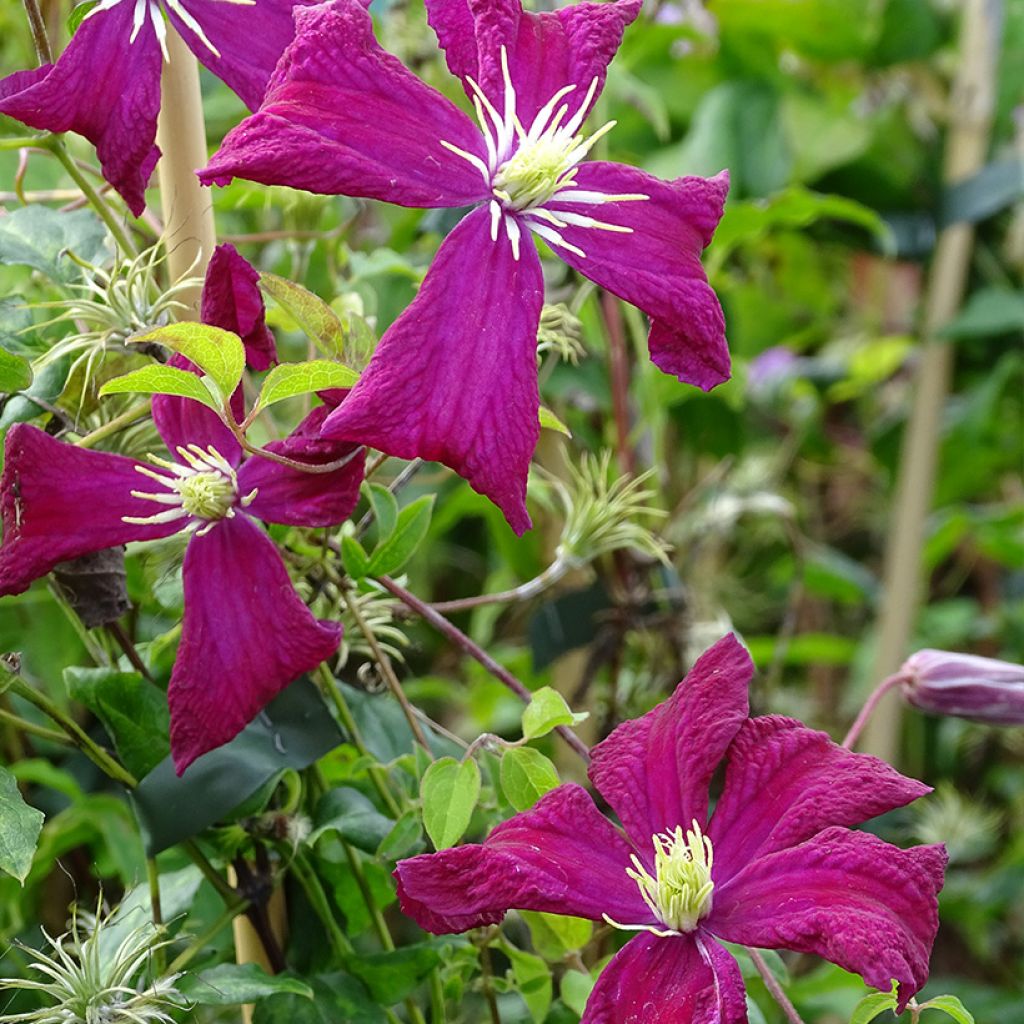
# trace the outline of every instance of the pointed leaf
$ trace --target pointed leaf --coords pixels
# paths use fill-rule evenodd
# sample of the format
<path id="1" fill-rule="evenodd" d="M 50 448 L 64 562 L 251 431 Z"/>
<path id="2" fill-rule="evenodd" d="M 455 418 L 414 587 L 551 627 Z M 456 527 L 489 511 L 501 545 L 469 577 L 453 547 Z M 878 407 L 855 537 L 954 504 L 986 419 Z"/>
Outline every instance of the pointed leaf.
<path id="1" fill-rule="evenodd" d="M 377 576 L 392 574 L 402 567 L 415 551 L 426 535 L 430 521 L 434 496 L 428 495 L 417 499 L 399 513 L 394 529 L 390 536 L 378 544 L 370 558 L 368 574 Z"/>
<path id="2" fill-rule="evenodd" d="M 544 794 L 557 787 L 560 781 L 555 767 L 551 761 L 537 750 L 528 747 L 506 749 L 501 759 L 499 774 L 502 789 L 507 799 L 517 811 L 525 811 L 534 805 Z"/>
<path id="3" fill-rule="evenodd" d="M 975 1024 L 975 1019 L 972 1013 L 965 1008 L 959 998 L 953 995 L 941 995 L 932 998 L 919 1006 L 919 1010 L 941 1010 L 959 1024 Z"/>
<path id="4" fill-rule="evenodd" d="M 341 560 L 347 574 L 354 580 L 362 579 L 369 574 L 370 559 L 360 542 L 354 537 L 346 534 L 341 537 Z"/>
<path id="5" fill-rule="evenodd" d="M 888 993 L 876 992 L 865 996 L 856 1006 L 851 1017 L 850 1024 L 869 1024 L 882 1013 L 888 1010 L 895 1011 L 898 1001 L 896 984 L 894 981 L 892 991 Z"/>
<path id="6" fill-rule="evenodd" d="M 261 273 L 259 282 L 261 290 L 276 301 L 296 322 L 299 327 L 326 356 L 336 358 L 343 353 L 347 332 L 341 319 L 327 303 L 299 284 L 270 273 Z"/>
<path id="7" fill-rule="evenodd" d="M 0 765 L 0 869 L 16 878 L 23 884 L 29 872 L 38 841 L 44 818 L 42 813 L 25 802 L 20 793 L 14 775 Z"/>
<path id="8" fill-rule="evenodd" d="M 541 427 L 554 430 L 568 437 L 572 436 L 571 432 L 567 426 L 547 407 L 541 406 L 539 410 L 539 422 Z"/>
<path id="9" fill-rule="evenodd" d="M 396 498 L 388 488 L 379 484 L 367 483 L 367 490 L 368 496 L 377 524 L 377 535 L 382 540 L 389 537 L 393 532 L 397 523 L 398 505 Z"/>
<path id="10" fill-rule="evenodd" d="M 420 789 L 424 826 L 436 849 L 441 850 L 455 845 L 463 835 L 468 827 L 480 793 L 481 783 L 480 771 L 475 761 L 471 758 L 460 763 L 451 757 L 444 757 L 430 765 L 423 777 Z"/>
<path id="11" fill-rule="evenodd" d="M 220 413 L 220 406 L 201 378 L 195 374 L 185 370 L 163 365 L 154 364 L 115 378 L 103 384 L 99 392 L 100 398 L 112 394 L 132 393 L 173 395 L 197 401 Z"/>
<path id="12" fill-rule="evenodd" d="M 31 384 L 33 376 L 29 363 L 21 357 L 0 348 L 0 393 L 11 394 L 28 388 Z"/>
<path id="13" fill-rule="evenodd" d="M 103 252 L 106 230 L 95 214 L 87 210 L 63 212 L 38 204 L 31 204 L 6 213 L 0 220 L 0 264 L 15 264 L 28 265 L 58 282 L 68 282 L 81 278 L 82 269 L 68 257 L 69 250 L 84 261 L 95 261 Z"/>
<path id="14" fill-rule="evenodd" d="M 160 327 L 129 339 L 133 343 L 157 343 L 183 355 L 209 376 L 218 389 L 225 402 L 231 397 L 240 381 L 245 367 L 245 351 L 241 338 L 236 334 L 207 324 L 188 322 L 179 322 Z"/>
<path id="15" fill-rule="evenodd" d="M 562 695 L 551 687 L 543 687 L 532 694 L 531 699 L 522 716 L 523 736 L 527 739 L 533 739 L 545 735 L 560 725 L 571 726 L 583 721 L 590 715 L 586 712 L 573 713 Z"/>
<path id="16" fill-rule="evenodd" d="M 257 401 L 257 408 L 264 408 L 272 404 L 295 396 L 328 389 L 350 388 L 360 379 L 357 372 L 337 362 L 319 359 L 296 363 L 283 363 L 273 368 L 265 379 Z"/>
<path id="17" fill-rule="evenodd" d="M 313 999 L 313 990 L 300 979 L 283 974 L 269 975 L 256 963 L 233 964 L 223 963 L 198 974 L 186 973 L 175 985 L 191 1002 L 201 1005 L 228 1006 L 249 1003 L 276 994 L 296 995 L 309 999 Z"/>

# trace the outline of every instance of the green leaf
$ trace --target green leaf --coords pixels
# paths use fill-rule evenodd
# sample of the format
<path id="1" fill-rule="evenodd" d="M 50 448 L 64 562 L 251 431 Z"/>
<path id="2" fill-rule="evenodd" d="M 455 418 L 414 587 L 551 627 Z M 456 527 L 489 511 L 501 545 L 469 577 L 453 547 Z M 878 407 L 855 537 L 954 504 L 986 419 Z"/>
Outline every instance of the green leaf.
<path id="1" fill-rule="evenodd" d="M 377 546 L 371 556 L 367 574 L 378 576 L 392 574 L 402 567 L 413 554 L 426 535 L 429 527 L 434 497 L 427 495 L 417 499 L 400 511 L 393 532 Z"/>
<path id="2" fill-rule="evenodd" d="M 335 832 L 352 845 L 368 853 L 374 853 L 391 831 L 395 823 L 380 812 L 366 796 L 357 790 L 349 787 L 339 787 L 328 792 L 322 797 L 317 806 L 314 829 L 309 838 L 311 844 L 328 832 Z"/>
<path id="3" fill-rule="evenodd" d="M 529 747 L 508 748 L 501 758 L 499 775 L 502 790 L 516 811 L 524 811 L 530 808 L 545 794 L 559 785 L 557 770 L 551 761 L 537 750 Z"/>
<path id="4" fill-rule="evenodd" d="M 386 1015 L 383 1008 L 371 1002 L 365 987 L 359 980 L 340 971 L 308 978 L 314 994 L 312 1000 L 289 994 L 276 994 L 256 1003 L 253 1018 L 253 1024 L 360 1024 L 386 1024 Z"/>
<path id="5" fill-rule="evenodd" d="M 132 393 L 173 395 L 197 401 L 219 412 L 221 407 L 199 376 L 188 371 L 170 366 L 154 364 L 110 380 L 103 384 L 99 392 L 100 397 L 115 394 Z"/>
<path id="6" fill-rule="evenodd" d="M 31 385 L 33 377 L 32 371 L 28 362 L 20 356 L 11 353 L 0 347 L 0 392 L 10 394 L 24 390 Z"/>
<path id="7" fill-rule="evenodd" d="M 82 270 L 66 256 L 69 250 L 83 260 L 93 262 L 102 254 L 106 233 L 105 228 L 91 211 L 83 210 L 63 213 L 49 207 L 33 204 L 15 209 L 0 218 L 0 264 L 20 264 L 32 267 L 55 281 L 68 282 L 80 278 Z"/>
<path id="8" fill-rule="evenodd" d="M 270 273 L 261 273 L 259 282 L 261 290 L 276 301 L 295 321 L 299 327 L 325 355 L 331 358 L 340 357 L 343 353 L 347 332 L 342 320 L 328 304 L 299 284 Z"/>
<path id="9" fill-rule="evenodd" d="M 563 1002 L 578 1015 L 582 1017 L 588 1000 L 596 982 L 592 975 L 573 969 L 565 971 L 560 983 L 560 995 Z"/>
<path id="10" fill-rule="evenodd" d="M 377 523 L 377 536 L 383 540 L 392 534 L 396 526 L 398 513 L 398 504 L 396 498 L 388 488 L 379 484 L 370 483 L 366 485 L 368 497 Z"/>
<path id="11" fill-rule="evenodd" d="M 377 954 L 364 954 L 349 958 L 346 965 L 350 972 L 364 982 L 374 999 L 382 1005 L 389 1006 L 400 1002 L 412 993 L 440 961 L 440 954 L 433 944 L 424 942 Z"/>
<path id="12" fill-rule="evenodd" d="M 309 999 L 313 999 L 313 989 L 301 980 L 286 974 L 269 975 L 256 963 L 235 964 L 223 963 L 197 974 L 186 973 L 177 983 L 176 988 L 191 1001 L 200 1005 L 217 1006 L 227 1006 L 249 1003 L 272 995 L 285 994 L 294 995 Z"/>
<path id="13" fill-rule="evenodd" d="M 341 558 L 344 569 L 351 578 L 356 580 L 361 579 L 369 574 L 370 562 L 369 556 L 358 540 L 353 536 L 346 534 L 341 536 Z"/>
<path id="14" fill-rule="evenodd" d="M 455 845 L 466 831 L 480 794 L 481 780 L 479 768 L 472 758 L 460 762 L 451 757 L 444 757 L 432 763 L 423 776 L 420 788 L 424 826 L 436 849 L 441 850 Z"/>
<path id="15" fill-rule="evenodd" d="M 85 2 L 76 5 L 72 9 L 67 19 L 67 26 L 69 35 L 73 35 L 84 20 L 87 14 L 92 10 L 97 7 L 99 0 L 85 0 Z"/>
<path id="16" fill-rule="evenodd" d="M 390 831 L 382 840 L 376 851 L 377 857 L 384 860 L 396 861 L 415 852 L 420 852 L 424 847 L 422 826 L 419 814 L 413 809 L 408 809 L 398 820 Z"/>
<path id="17" fill-rule="evenodd" d="M 894 980 L 892 989 L 890 993 L 874 992 L 861 999 L 856 1006 L 851 1017 L 850 1024 L 868 1024 L 885 1011 L 895 1011 L 898 1004 L 897 985 Z"/>
<path id="18" fill-rule="evenodd" d="M 23 885 L 31 866 L 45 816 L 23 800 L 14 776 L 5 768 L 0 765 L 0 869 L 16 878 Z"/>
<path id="19" fill-rule="evenodd" d="M 1019 338 L 1024 329 L 1024 292 L 1000 286 L 991 286 L 979 290 L 972 294 L 958 315 L 939 331 L 940 336 L 958 339 L 996 336 L 1013 332 Z"/>
<path id="20" fill-rule="evenodd" d="M 26 390 L 21 394 L 13 396 L 0 406 L 0 430 L 14 423 L 29 421 L 41 415 L 44 411 L 42 407 L 34 402 L 31 398 L 38 398 L 48 403 L 54 402 L 61 394 L 64 388 L 71 360 L 59 358 L 43 367 Z"/>
<path id="21" fill-rule="evenodd" d="M 571 432 L 567 426 L 547 407 L 541 406 L 539 410 L 539 423 L 542 428 L 554 430 L 568 437 L 572 436 Z"/>
<path id="22" fill-rule="evenodd" d="M 526 1005 L 534 1024 L 543 1024 L 550 1008 L 553 996 L 551 971 L 543 959 L 535 955 L 519 949 L 508 943 L 502 943 L 502 949 L 509 957 L 516 986 Z"/>
<path id="23" fill-rule="evenodd" d="M 225 403 L 230 399 L 241 379 L 245 364 L 245 350 L 240 337 L 236 334 L 210 325 L 191 322 L 179 322 L 160 327 L 128 339 L 133 343 L 158 343 L 186 357 L 212 379 Z"/>
<path id="24" fill-rule="evenodd" d="M 919 1010 L 939 1010 L 945 1013 L 959 1024 L 975 1024 L 975 1019 L 971 1012 L 966 1009 L 960 999 L 954 995 L 941 995 L 932 998 L 919 1006 Z"/>
<path id="25" fill-rule="evenodd" d="M 257 402 L 257 408 L 263 408 L 280 401 L 300 395 L 327 389 L 352 387 L 360 378 L 357 372 L 339 363 L 328 360 L 318 359 L 296 363 L 283 363 L 273 368 L 264 380 Z"/>
<path id="26" fill-rule="evenodd" d="M 116 751 L 131 773 L 141 778 L 154 768 L 169 752 L 169 718 L 166 695 L 158 688 L 136 673 L 123 673 L 104 668 L 68 667 L 63 674 L 69 696 L 89 708 L 101 721 L 113 740 Z"/>
<path id="27" fill-rule="evenodd" d="M 522 719 L 523 735 L 526 739 L 534 739 L 545 735 L 560 725 L 572 726 L 581 722 L 590 716 L 588 712 L 573 713 L 561 694 L 552 688 L 545 686 L 534 692 L 529 703 L 523 713 Z"/>
<path id="28" fill-rule="evenodd" d="M 580 918 L 530 911 L 519 911 L 520 915 L 528 925 L 534 949 L 548 960 L 555 962 L 563 960 L 566 954 L 580 949 L 588 943 L 593 933 L 593 925 L 591 921 Z"/>

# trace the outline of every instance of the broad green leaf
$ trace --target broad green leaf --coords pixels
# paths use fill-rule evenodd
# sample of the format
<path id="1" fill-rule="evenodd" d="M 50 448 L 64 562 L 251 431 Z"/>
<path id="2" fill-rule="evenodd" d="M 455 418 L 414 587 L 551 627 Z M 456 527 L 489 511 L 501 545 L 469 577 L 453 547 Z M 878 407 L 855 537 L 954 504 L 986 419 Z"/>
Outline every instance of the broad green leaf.
<path id="1" fill-rule="evenodd" d="M 210 391 L 196 374 L 177 368 L 164 365 L 153 364 L 113 379 L 103 384 L 99 392 L 100 398 L 112 394 L 132 393 L 173 395 L 197 401 L 216 411 L 220 412 L 220 406 Z"/>
<path id="2" fill-rule="evenodd" d="M 347 332 L 341 319 L 327 303 L 299 284 L 270 273 L 261 273 L 259 282 L 261 290 L 276 301 L 295 321 L 299 327 L 316 345 L 329 358 L 339 358 L 343 353 Z"/>
<path id="3" fill-rule="evenodd" d="M 140 778 L 149 773 L 170 751 L 168 738 L 169 720 L 166 695 L 156 686 L 135 673 L 124 673 L 104 668 L 68 667 L 63 674 L 69 697 L 83 704 L 99 717 L 114 743 L 115 749 L 129 771 Z"/>
<path id="4" fill-rule="evenodd" d="M 24 390 L 31 385 L 33 377 L 31 367 L 25 359 L 0 348 L 0 393 L 10 394 Z"/>
<path id="5" fill-rule="evenodd" d="M 128 339 L 133 343 L 157 343 L 183 355 L 210 377 L 225 402 L 229 400 L 241 380 L 245 365 L 245 350 L 241 339 L 237 334 L 206 324 L 190 322 L 178 322 L 154 329 Z"/>
<path id="6" fill-rule="evenodd" d="M 71 361 L 66 358 L 59 358 L 43 367 L 35 376 L 30 386 L 21 393 L 10 398 L 0 405 L 0 430 L 14 423 L 30 421 L 41 415 L 45 410 L 34 402 L 31 398 L 38 398 L 48 403 L 54 402 L 63 393 Z"/>
<path id="7" fill-rule="evenodd" d="M 376 546 L 370 558 L 368 574 L 378 576 L 391 574 L 400 569 L 413 554 L 426 535 L 430 522 L 433 503 L 433 495 L 427 495 L 417 499 L 400 511 L 392 534 Z"/>
<path id="8" fill-rule="evenodd" d="M 341 537 L 341 560 L 347 574 L 353 579 L 361 579 L 368 575 L 370 566 L 370 558 L 358 540 L 353 536 L 346 534 Z"/>
<path id="9" fill-rule="evenodd" d="M 588 1000 L 596 982 L 592 975 L 573 969 L 565 971 L 560 983 L 560 995 L 563 1002 L 579 1016 L 583 1015 Z"/>
<path id="10" fill-rule="evenodd" d="M 63 212 L 41 205 L 33 204 L 17 208 L 0 218 L 0 264 L 20 264 L 32 267 L 55 281 L 68 282 L 80 278 L 83 271 L 66 255 L 70 251 L 83 260 L 95 262 L 102 253 L 106 236 L 105 228 L 90 210 Z"/>
<path id="11" fill-rule="evenodd" d="M 369 853 L 374 853 L 378 847 L 391 831 L 395 823 L 380 812 L 366 796 L 357 790 L 349 787 L 342 787 L 326 792 L 317 805 L 314 829 L 308 840 L 311 844 L 326 833 L 335 832 L 352 845 Z"/>
<path id="12" fill-rule="evenodd" d="M 429 941 L 402 947 L 388 952 L 372 954 L 363 954 L 348 959 L 345 966 L 366 985 L 375 1000 L 385 1006 L 395 1005 L 410 995 L 440 961 L 440 953 Z"/>
<path id="13" fill-rule="evenodd" d="M 888 993 L 876 992 L 865 996 L 855 1007 L 849 1024 L 868 1024 L 885 1011 L 895 1011 L 898 1002 L 896 984 L 894 981 L 892 991 Z"/>
<path id="14" fill-rule="evenodd" d="M 294 995 L 309 999 L 313 998 L 313 989 L 300 979 L 283 974 L 269 975 L 256 963 L 235 964 L 223 963 L 197 974 L 186 973 L 175 985 L 192 1003 L 213 1006 L 227 1006 L 249 1003 L 273 995 L 283 994 Z"/>
<path id="15" fill-rule="evenodd" d="M 371 1001 L 363 982 L 341 971 L 307 978 L 313 990 L 313 1000 L 290 994 L 276 994 L 257 1002 L 253 1015 L 253 1024 L 363 1024 L 386 1024 L 385 1009 Z"/>
<path id="16" fill-rule="evenodd" d="M 551 970 L 542 958 L 517 948 L 508 943 L 503 943 L 502 948 L 511 961 L 513 977 L 517 988 L 526 1005 L 534 1024 L 542 1024 L 550 1009 L 553 997 Z"/>
<path id="17" fill-rule="evenodd" d="M 67 19 L 67 26 L 69 35 L 73 35 L 84 20 L 88 13 L 97 7 L 99 0 L 84 0 L 86 1 L 73 7 Z"/>
<path id="18" fill-rule="evenodd" d="M 411 808 L 401 816 L 390 831 L 382 840 L 376 851 L 377 856 L 384 860 L 396 861 L 424 849 L 423 830 L 419 814 Z"/>
<path id="19" fill-rule="evenodd" d="M 390 537 L 396 527 L 398 512 L 398 504 L 396 498 L 388 488 L 379 484 L 367 483 L 367 493 L 377 524 L 377 536 L 382 539 Z"/>
<path id="20" fill-rule="evenodd" d="M 943 1012 L 959 1024 L 975 1024 L 975 1019 L 972 1013 L 966 1009 L 960 999 L 954 995 L 941 995 L 930 999 L 919 1006 L 919 1010 L 938 1010 Z"/>
<path id="21" fill-rule="evenodd" d="M 519 911 L 520 915 L 526 922 L 530 930 L 531 938 L 534 948 L 547 959 L 554 962 L 560 961 L 565 957 L 566 953 L 581 949 L 591 938 L 593 931 L 593 924 L 589 920 L 573 917 L 530 911 Z"/>
<path id="22" fill-rule="evenodd" d="M 526 739 L 534 739 L 545 735 L 560 725 L 571 726 L 583 721 L 589 716 L 589 712 L 573 713 L 562 695 L 551 687 L 543 687 L 533 693 L 530 701 L 523 713 L 522 719 L 523 735 Z"/>
<path id="23" fill-rule="evenodd" d="M 480 794 L 481 780 L 479 768 L 472 758 L 460 762 L 451 757 L 444 757 L 432 763 L 424 775 L 420 787 L 424 828 L 438 851 L 456 845 L 466 831 Z"/>
<path id="24" fill-rule="evenodd" d="M 547 407 L 541 406 L 539 410 L 539 422 L 541 427 L 554 430 L 568 437 L 572 436 L 571 432 L 567 426 Z"/>
<path id="25" fill-rule="evenodd" d="M 24 802 L 14 776 L 5 768 L 0 765 L 0 869 L 23 883 L 29 872 L 38 842 L 44 818 L 42 813 Z"/>
<path id="26" fill-rule="evenodd" d="M 507 799 L 517 811 L 524 811 L 530 808 L 545 794 L 559 785 L 557 770 L 551 761 L 537 750 L 529 747 L 508 748 L 501 757 L 499 776 L 502 789 Z"/>
<path id="27" fill-rule="evenodd" d="M 317 359 L 298 363 L 283 363 L 273 368 L 264 380 L 257 402 L 257 408 L 263 408 L 289 398 L 322 390 L 351 387 L 360 379 L 357 372 L 339 363 L 328 360 Z"/>
<path id="28" fill-rule="evenodd" d="M 998 336 L 1002 334 L 1013 333 L 1019 338 L 1024 330 L 1024 291 L 1010 289 L 1003 286 L 992 286 L 978 290 L 970 297 L 958 315 L 941 329 L 940 336 L 958 339 Z"/>

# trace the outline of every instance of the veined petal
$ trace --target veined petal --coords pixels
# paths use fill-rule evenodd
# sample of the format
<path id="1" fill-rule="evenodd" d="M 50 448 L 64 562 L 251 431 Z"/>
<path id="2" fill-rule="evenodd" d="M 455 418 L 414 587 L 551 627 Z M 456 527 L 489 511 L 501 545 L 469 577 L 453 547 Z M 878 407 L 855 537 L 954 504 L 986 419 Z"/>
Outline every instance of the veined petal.
<path id="1" fill-rule="evenodd" d="M 738 963 L 730 954 L 701 929 L 692 934 L 667 937 L 642 934 L 629 941 L 603 970 L 589 999 L 581 1024 L 746 1024 L 747 1017 L 744 986 Z"/>
<path id="2" fill-rule="evenodd" d="M 294 34 L 293 8 L 310 5 L 317 0 L 259 0 L 254 4 L 241 4 L 219 0 L 176 0 L 176 4 L 165 3 L 169 18 L 201 62 L 231 88 L 252 111 L 259 107 L 274 68 Z M 205 40 L 175 11 L 175 6 L 182 7 L 202 31 Z"/>
<path id="3" fill-rule="evenodd" d="M 56 64 L 16 73 L 0 81 L 0 112 L 36 129 L 55 132 L 75 131 L 88 139 L 96 148 L 105 179 L 122 195 L 134 215 L 140 215 L 145 207 L 144 190 L 160 153 L 154 144 L 160 99 L 161 49 L 150 20 L 146 18 L 133 42 L 128 42 L 133 32 L 134 3 L 122 3 L 85 18 Z"/>
<path id="4" fill-rule="evenodd" d="M 176 770 L 180 775 L 196 757 L 229 741 L 282 689 L 337 651 L 342 627 L 314 619 L 296 592 L 274 544 L 258 525 L 243 514 L 221 520 L 207 533 L 193 536 L 187 548 L 183 570 L 185 607 L 181 640 L 168 691 L 171 719 L 171 744 Z"/>
<path id="5" fill-rule="evenodd" d="M 149 489 L 135 467 L 142 464 L 123 456 L 79 448 L 55 439 L 32 425 L 15 424 L 6 435 L 3 475 L 0 484 L 0 512 L 3 524 L 3 539 L 0 548 L 0 595 L 19 593 L 63 561 L 126 543 L 169 536 L 181 528 L 188 520 L 146 525 L 124 523 L 122 516 L 147 517 L 161 510 L 153 502 L 131 496 L 132 490 Z"/>
<path id="6" fill-rule="evenodd" d="M 350 443 L 334 441 L 320 436 L 321 425 L 331 410 L 323 405 L 312 411 L 286 439 L 269 443 L 267 449 L 298 461 L 319 464 L 336 461 L 348 455 L 353 456 L 346 465 L 332 472 L 320 474 L 307 473 L 258 457 L 249 458 L 238 473 L 239 493 L 244 496 L 255 489 L 258 493 L 246 510 L 253 516 L 270 522 L 313 527 L 333 526 L 345 522 L 356 506 L 365 468 L 365 453 Z"/>
<path id="7" fill-rule="evenodd" d="M 457 207 L 474 203 L 490 195 L 480 170 L 442 145 L 443 141 L 483 160 L 486 152 L 479 130 L 454 104 L 416 78 L 400 61 L 380 48 L 373 34 L 372 20 L 358 0 L 334 0 L 323 5 L 295 10 L 296 35 L 273 75 L 261 109 L 230 132 L 208 167 L 198 173 L 203 184 L 225 184 L 235 176 L 266 184 L 286 185 L 312 192 L 374 198 L 411 207 Z"/>
<path id="8" fill-rule="evenodd" d="M 626 873 L 632 849 L 625 839 L 597 809 L 587 792 L 577 784 L 564 784 L 543 797 L 531 810 L 517 815 L 495 828 L 483 843 L 463 846 L 400 861 L 395 872 L 401 909 L 425 929 L 436 934 L 458 932 L 500 921 L 509 909 L 533 910 L 600 920 L 605 913 L 618 922 L 653 923 L 653 917 Z"/>
<path id="9" fill-rule="evenodd" d="M 731 633 L 704 653 L 670 698 L 640 718 L 624 722 L 594 748 L 588 776 L 616 813 L 643 860 L 653 861 L 651 836 L 682 826 L 685 832 L 695 818 L 703 829 L 707 821 L 709 783 L 719 763 L 748 713 L 748 688 L 754 667 L 748 653 Z"/>
<path id="10" fill-rule="evenodd" d="M 715 850 L 716 882 L 721 882 L 755 858 L 802 843 L 827 826 L 852 826 L 904 805 L 930 792 L 930 787 L 906 777 L 876 757 L 853 753 L 835 744 L 826 734 L 807 728 L 797 721 L 775 715 L 746 720 L 729 749 L 725 783 L 707 831 Z"/>
<path id="11" fill-rule="evenodd" d="M 713 910 L 704 923 L 708 929 L 725 940 L 756 947 L 785 949 L 816 954 L 862 976 L 867 984 L 888 992 L 892 978 L 900 982 L 900 1010 L 925 983 L 932 946 L 938 925 L 937 895 L 942 886 L 947 856 L 942 845 L 920 846 L 903 850 L 872 835 L 837 827 L 827 829 L 802 844 L 760 857 L 715 890 Z"/>
<path id="12" fill-rule="evenodd" d="M 618 0 L 612 3 L 578 3 L 555 11 L 536 14 L 523 11 L 521 0 L 427 0 L 428 19 L 437 35 L 452 73 L 462 80 L 470 99 L 475 94 L 467 79 L 474 78 L 497 109 L 502 110 L 505 88 L 501 63 L 501 47 L 506 49 L 520 120 L 527 126 L 548 100 L 561 88 L 574 83 L 576 90 L 566 98 L 570 117 L 576 113 L 595 78 L 598 84 L 591 97 L 591 106 L 604 84 L 607 66 L 620 46 L 624 29 L 637 17 L 642 0 Z"/>
<path id="13" fill-rule="evenodd" d="M 691 177 L 665 182 L 625 165 L 597 161 L 580 165 L 575 188 L 564 189 L 562 198 L 546 205 L 557 216 L 564 211 L 630 230 L 626 233 L 571 224 L 558 230 L 566 242 L 587 254 L 583 258 L 568 248 L 552 246 L 559 256 L 585 276 L 644 311 L 653 320 L 649 342 L 651 358 L 660 369 L 707 391 L 730 377 L 730 366 L 722 309 L 700 263 L 701 251 L 706 247 L 721 216 L 728 185 L 726 173 L 711 179 Z M 571 202 L 573 191 L 603 193 L 607 195 L 646 195 L 648 199 L 599 203 Z"/>
<path id="14" fill-rule="evenodd" d="M 240 445 L 230 430 L 212 409 L 194 400 L 168 395 L 154 395 L 152 402 L 152 415 L 156 428 L 174 458 L 177 447 L 197 444 L 204 448 L 212 446 L 232 465 L 237 466 L 241 460 L 242 452 Z M 168 361 L 169 366 L 201 375 L 200 370 L 184 356 L 175 352 Z M 232 406 L 237 422 L 244 417 L 244 397 L 240 386 L 232 398 Z"/>
<path id="15" fill-rule="evenodd" d="M 246 351 L 246 363 L 255 370 L 262 372 L 278 362 L 275 339 L 266 324 L 264 299 L 258 285 L 259 272 L 228 243 L 223 243 L 215 248 L 206 273 L 201 302 L 201 318 L 203 323 L 233 332 L 241 337 Z"/>
<path id="16" fill-rule="evenodd" d="M 541 264 L 531 240 L 523 237 L 518 261 L 503 231 L 492 242 L 489 212 L 481 207 L 461 221 L 440 248 L 416 298 L 385 333 L 366 371 L 347 399 L 325 422 L 325 435 L 362 443 L 403 458 L 417 457 L 445 463 L 500 508 L 515 531 L 520 534 L 531 526 L 524 502 L 529 463 L 539 435 L 538 416 L 539 401 L 535 348 L 543 291 Z"/>

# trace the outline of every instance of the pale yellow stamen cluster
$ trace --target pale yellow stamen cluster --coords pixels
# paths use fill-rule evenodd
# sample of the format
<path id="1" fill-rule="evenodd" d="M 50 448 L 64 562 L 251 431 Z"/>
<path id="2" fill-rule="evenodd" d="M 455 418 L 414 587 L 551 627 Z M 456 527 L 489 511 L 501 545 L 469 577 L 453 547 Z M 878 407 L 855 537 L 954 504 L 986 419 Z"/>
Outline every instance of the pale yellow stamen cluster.
<path id="1" fill-rule="evenodd" d="M 124 522 L 140 525 L 152 525 L 189 517 L 194 520 L 184 529 L 205 534 L 217 521 L 235 516 L 236 506 L 248 507 L 256 497 L 256 488 L 244 497 L 238 498 L 237 475 L 233 466 L 212 446 L 204 449 L 197 445 L 176 448 L 182 463 L 176 463 L 151 455 L 148 460 L 164 472 L 139 465 L 135 467 L 138 472 L 156 481 L 167 489 L 163 492 L 131 491 L 133 497 L 169 507 L 163 511 L 147 517 L 124 516 Z"/>

